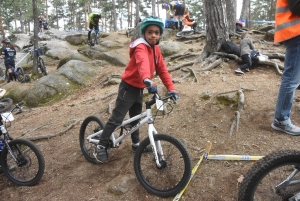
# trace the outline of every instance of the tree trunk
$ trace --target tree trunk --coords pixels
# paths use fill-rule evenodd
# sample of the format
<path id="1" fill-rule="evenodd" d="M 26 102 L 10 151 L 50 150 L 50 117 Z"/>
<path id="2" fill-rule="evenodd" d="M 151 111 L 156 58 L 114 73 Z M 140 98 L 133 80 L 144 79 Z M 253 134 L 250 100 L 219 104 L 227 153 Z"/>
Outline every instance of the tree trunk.
<path id="1" fill-rule="evenodd" d="M 5 33 L 3 27 L 2 18 L 0 15 L 0 28 L 2 36 L 2 38 L 5 38 Z"/>
<path id="2" fill-rule="evenodd" d="M 231 33 L 235 33 L 236 27 L 236 0 L 226 0 L 226 11 L 228 23 L 228 32 Z"/>
<path id="3" fill-rule="evenodd" d="M 141 0 L 136 0 L 136 10 L 135 23 L 135 27 L 136 27 L 139 21 L 139 1 Z"/>
<path id="4" fill-rule="evenodd" d="M 113 8 L 112 10 L 113 20 L 112 18 L 113 22 L 112 20 L 113 24 L 113 27 L 114 31 L 117 31 L 117 20 L 116 13 L 115 0 L 112 0 L 112 4 Z"/>
<path id="5" fill-rule="evenodd" d="M 206 45 L 201 55 L 200 56 L 199 60 L 201 60 L 207 57 L 211 53 L 215 52 L 219 50 L 222 43 L 230 38 L 227 29 L 227 18 L 225 8 L 224 6 L 225 4 L 224 0 L 204 0 L 204 4 L 206 20 Z"/>
<path id="6" fill-rule="evenodd" d="M 243 0 L 243 3 L 241 11 L 240 18 L 238 19 L 245 20 L 246 26 L 247 27 L 249 28 L 249 22 L 250 18 L 249 14 L 250 0 Z"/>
<path id="7" fill-rule="evenodd" d="M 156 0 L 152 0 L 152 16 L 156 16 L 155 6 Z M 138 20 L 138 22 L 139 22 L 139 21 Z"/>
<path id="8" fill-rule="evenodd" d="M 36 0 L 32 0 L 33 15 L 34 19 L 34 50 L 38 49 L 38 19 L 37 19 L 38 17 L 37 2 Z M 33 66 L 33 74 L 36 75 L 38 74 L 37 61 L 37 54 L 34 53 Z"/>

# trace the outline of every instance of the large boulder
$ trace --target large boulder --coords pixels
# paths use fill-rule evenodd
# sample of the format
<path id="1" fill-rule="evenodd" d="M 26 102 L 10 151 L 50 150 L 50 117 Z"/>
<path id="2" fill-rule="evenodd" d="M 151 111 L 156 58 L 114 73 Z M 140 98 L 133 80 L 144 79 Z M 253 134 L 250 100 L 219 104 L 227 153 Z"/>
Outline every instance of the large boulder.
<path id="1" fill-rule="evenodd" d="M 88 43 L 87 42 L 88 38 L 87 34 L 73 34 L 75 35 L 70 35 L 65 37 L 65 40 L 71 44 L 72 45 L 76 46 L 84 44 Z M 92 35 L 91 37 L 93 37 Z"/>
<path id="2" fill-rule="evenodd" d="M 76 60 L 72 60 L 67 63 L 60 68 L 52 74 L 47 76 L 42 77 L 40 80 L 39 79 L 27 94 L 24 100 L 29 107 L 35 107 L 43 105 L 60 100 L 66 97 L 82 86 L 84 86 L 89 82 L 90 78 L 96 75 L 100 68 L 98 68 L 88 62 L 84 62 Z"/>
<path id="3" fill-rule="evenodd" d="M 176 42 L 170 41 L 161 41 L 159 45 L 162 53 L 164 57 L 170 56 L 177 53 L 182 49 L 182 45 L 180 45 Z"/>

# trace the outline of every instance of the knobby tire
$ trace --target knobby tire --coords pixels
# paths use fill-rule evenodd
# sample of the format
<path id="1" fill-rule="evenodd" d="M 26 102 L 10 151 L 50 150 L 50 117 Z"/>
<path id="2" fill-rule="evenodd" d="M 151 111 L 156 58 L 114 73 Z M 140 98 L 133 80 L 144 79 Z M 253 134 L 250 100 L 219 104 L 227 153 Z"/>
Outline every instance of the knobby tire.
<path id="1" fill-rule="evenodd" d="M 12 105 L 13 104 L 13 100 L 9 98 L 2 98 L 4 99 L 0 99 L 0 113 L 6 112 Z"/>
<path id="2" fill-rule="evenodd" d="M 83 154 L 88 161 L 92 163 L 97 163 L 95 158 L 93 155 L 94 149 L 97 144 L 91 143 L 87 141 L 87 137 L 92 134 L 98 131 L 103 130 L 105 125 L 103 121 L 99 118 L 95 116 L 88 116 L 83 122 L 80 128 L 79 139 L 80 147 Z M 100 136 L 96 136 L 95 138 L 100 139 Z"/>
<path id="3" fill-rule="evenodd" d="M 24 75 L 25 77 L 24 72 L 24 71 L 22 67 L 18 67 L 16 71 L 17 73 L 17 75 L 16 76 L 18 81 L 21 82 L 24 80 Z"/>
<path id="4" fill-rule="evenodd" d="M 272 153 L 264 157 L 255 163 L 249 170 L 245 176 L 239 188 L 238 195 L 238 201 L 277 201 L 282 200 L 287 201 L 291 197 L 296 194 L 300 192 L 300 184 L 292 185 L 287 185 L 287 189 L 281 189 L 280 193 L 275 191 L 275 187 L 286 179 L 288 175 L 290 175 L 294 169 L 295 166 L 300 165 L 300 151 L 294 150 L 281 150 Z M 293 180 L 300 180 L 300 173 L 297 173 L 293 178 Z"/>
<path id="5" fill-rule="evenodd" d="M 13 159 L 8 150 L 6 146 L 1 153 L 1 161 L 2 171 L 10 181 L 17 185 L 24 186 L 30 186 L 34 185 L 38 183 L 42 177 L 45 169 L 45 162 L 42 153 L 38 147 L 32 142 L 28 140 L 24 139 L 17 139 L 9 142 L 9 146 L 10 146 L 17 159 L 23 163 L 19 166 Z"/>
<path id="6" fill-rule="evenodd" d="M 175 196 L 177 194 L 185 187 L 189 180 L 191 175 L 191 159 L 187 150 L 183 144 L 178 140 L 170 135 L 162 134 L 154 134 L 154 140 L 156 143 L 160 141 L 163 151 L 165 160 L 162 159 L 162 156 L 158 156 L 162 166 L 161 168 L 156 167 L 153 153 L 147 153 L 143 152 L 146 147 L 150 145 L 150 141 L 149 137 L 142 141 L 136 151 L 134 159 L 134 169 L 137 179 L 146 190 L 151 193 L 158 196 L 165 197 Z"/>
<path id="7" fill-rule="evenodd" d="M 40 56 L 38 61 L 39 63 L 39 67 L 43 75 L 48 75 L 44 62 L 44 61 Z"/>

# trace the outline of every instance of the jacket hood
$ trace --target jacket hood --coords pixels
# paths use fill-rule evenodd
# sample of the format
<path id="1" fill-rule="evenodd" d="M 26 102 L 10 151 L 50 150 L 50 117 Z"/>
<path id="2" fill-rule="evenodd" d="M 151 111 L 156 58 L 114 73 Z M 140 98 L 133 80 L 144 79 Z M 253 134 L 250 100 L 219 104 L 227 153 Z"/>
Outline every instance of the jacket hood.
<path id="1" fill-rule="evenodd" d="M 132 55 L 136 46 L 140 44 L 144 44 L 151 48 L 151 47 L 148 43 L 144 38 L 140 38 L 136 40 L 131 43 L 130 44 L 130 54 L 129 52 L 130 57 L 130 59 Z"/>

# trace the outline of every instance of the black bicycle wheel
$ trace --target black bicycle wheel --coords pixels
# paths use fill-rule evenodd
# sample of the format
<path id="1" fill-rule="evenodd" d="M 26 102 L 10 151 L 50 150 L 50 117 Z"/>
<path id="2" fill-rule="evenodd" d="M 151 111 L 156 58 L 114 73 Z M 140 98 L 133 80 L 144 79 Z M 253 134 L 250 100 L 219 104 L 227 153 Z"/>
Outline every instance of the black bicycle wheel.
<path id="1" fill-rule="evenodd" d="M 93 155 L 94 149 L 97 144 L 96 142 L 92 143 L 93 142 L 88 142 L 87 137 L 92 134 L 97 132 L 103 129 L 105 125 L 103 121 L 99 118 L 95 116 L 88 116 L 83 122 L 80 128 L 79 139 L 80 147 L 83 153 L 83 154 L 88 161 L 92 163 L 96 163 L 96 160 L 94 156 Z M 98 140 L 100 139 L 100 135 L 98 135 L 94 137 L 92 138 Z"/>
<path id="2" fill-rule="evenodd" d="M 173 196 L 179 193 L 185 186 L 188 182 L 190 178 L 191 174 L 191 160 L 188 152 L 184 145 L 180 141 L 173 137 L 165 134 L 157 134 L 153 136 L 156 143 L 160 142 L 163 150 L 164 156 L 158 156 L 160 161 L 161 167 L 157 167 L 153 158 L 153 153 L 146 153 L 142 151 L 150 144 L 149 137 L 142 141 L 136 151 L 134 159 L 134 170 L 138 180 L 145 189 L 149 192 L 158 196 L 165 197 Z"/>
<path id="3" fill-rule="evenodd" d="M 44 61 L 40 56 L 39 58 L 39 62 L 38 60 L 39 64 L 39 67 L 41 71 L 43 74 L 44 75 L 48 75 L 48 73 L 46 69 L 46 67 L 44 63 Z"/>
<path id="4" fill-rule="evenodd" d="M 24 139 L 17 139 L 10 142 L 9 141 L 9 145 L 12 151 L 18 162 L 18 164 L 16 163 L 11 155 L 8 151 L 7 147 L 4 148 L 1 154 L 1 163 L 3 172 L 7 177 L 10 181 L 17 185 L 24 186 L 30 186 L 34 185 L 38 183 L 42 177 L 45 169 L 45 163 L 44 158 L 41 152 L 37 146 L 32 142 L 28 140 Z"/>
<path id="5" fill-rule="evenodd" d="M 283 183 L 286 178 L 295 170 L 295 166 L 300 166 L 300 151 L 292 150 L 279 150 L 281 151 L 274 152 L 266 156 L 261 159 L 250 168 L 242 182 L 239 189 L 238 196 L 238 201 L 287 201 L 296 194 L 300 192 L 300 181 L 293 185 L 288 182 Z M 291 179 L 294 181 L 300 179 L 300 174 L 298 173 Z"/>
<path id="6" fill-rule="evenodd" d="M 16 71 L 16 79 L 20 82 L 22 82 L 24 79 L 24 75 L 25 77 L 24 72 L 24 71 L 22 67 L 18 67 Z"/>
<path id="7" fill-rule="evenodd" d="M 2 113 L 6 111 L 12 106 L 13 102 L 13 100 L 9 98 L 2 98 L 4 99 L 0 99 L 0 113 Z"/>

